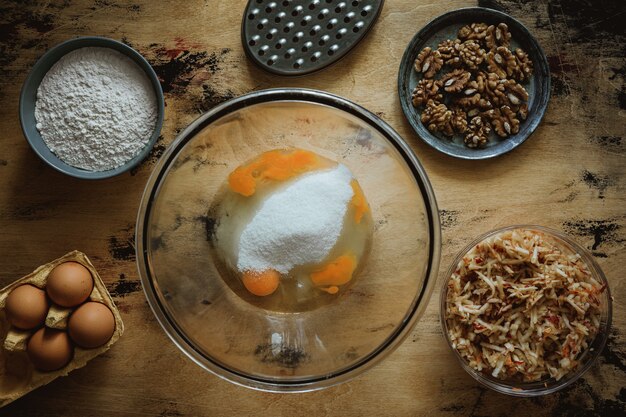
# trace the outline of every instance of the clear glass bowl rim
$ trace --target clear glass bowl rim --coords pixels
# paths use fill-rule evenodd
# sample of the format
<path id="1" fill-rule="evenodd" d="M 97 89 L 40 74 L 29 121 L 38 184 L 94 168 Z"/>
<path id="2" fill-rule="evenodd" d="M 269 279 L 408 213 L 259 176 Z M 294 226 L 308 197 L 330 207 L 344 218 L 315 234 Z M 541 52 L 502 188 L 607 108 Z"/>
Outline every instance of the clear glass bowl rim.
<path id="1" fill-rule="evenodd" d="M 464 247 L 457 255 L 447 271 L 441 288 L 440 301 L 440 320 L 444 337 L 448 345 L 459 361 L 463 369 L 482 385 L 495 391 L 512 396 L 521 397 L 535 397 L 550 394 L 563 389 L 575 382 L 587 372 L 597 360 L 605 346 L 611 325 L 612 319 L 612 300 L 607 279 L 600 267 L 590 254 L 588 250 L 584 248 L 570 237 L 560 231 L 540 225 L 520 224 L 498 228 L 482 234 Z M 457 350 L 453 347 L 449 337 L 445 318 L 447 287 L 449 280 L 460 261 L 471 248 L 484 240 L 497 234 L 514 229 L 527 229 L 540 231 L 550 235 L 564 242 L 579 254 L 588 266 L 595 279 L 607 286 L 603 294 L 603 298 L 606 304 L 606 319 L 592 342 L 598 341 L 598 346 L 578 369 L 552 384 L 538 388 L 528 388 L 529 385 L 537 385 L 537 383 L 523 384 L 525 383 L 508 384 L 504 381 L 484 374 L 471 368 Z"/>

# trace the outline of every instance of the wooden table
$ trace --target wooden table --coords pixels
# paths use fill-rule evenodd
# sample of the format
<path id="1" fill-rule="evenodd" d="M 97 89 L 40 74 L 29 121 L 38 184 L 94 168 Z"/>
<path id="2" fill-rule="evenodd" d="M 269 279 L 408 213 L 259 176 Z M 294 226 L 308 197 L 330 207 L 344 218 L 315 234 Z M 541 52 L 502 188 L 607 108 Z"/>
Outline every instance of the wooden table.
<path id="1" fill-rule="evenodd" d="M 57 415 L 61 416 L 148 415 L 174 416 L 219 415 L 547 415 L 607 415 L 626 412 L 626 325 L 624 273 L 626 230 L 626 90 L 626 45 L 623 27 L 626 8 L 620 0 L 590 3 L 582 0 L 480 1 L 481 5 L 498 8 L 521 20 L 539 40 L 548 57 L 552 73 L 553 93 L 546 117 L 535 134 L 517 150 L 491 161 L 469 162 L 448 158 L 424 144 L 411 130 L 400 109 L 396 91 L 396 73 L 404 48 L 417 30 L 442 12 L 476 3 L 460 0 L 431 1 L 388 0 L 377 24 L 359 47 L 333 68 L 303 78 L 283 78 L 260 71 L 245 57 L 240 40 L 240 21 L 245 1 L 169 1 L 65 0 L 67 1 L 0 2 L 0 286 L 75 248 L 86 252 L 99 270 L 122 313 L 128 331 L 106 355 L 1 409 L 0 415 Z M 442 275 L 456 252 L 477 235 L 495 227 L 523 222 L 539 224 L 563 230 L 590 249 L 608 277 L 615 298 L 613 324 L 608 343 L 597 365 L 574 386 L 559 393 L 532 400 L 508 398 L 481 387 L 461 369 L 444 341 L 438 321 L 438 289 L 434 293 L 424 316 L 404 344 L 373 370 L 350 382 L 323 391 L 298 395 L 281 395 L 252 391 L 226 382 L 194 366 L 167 338 L 147 306 L 136 271 L 133 239 L 135 219 L 142 191 L 156 160 L 181 129 L 216 104 L 249 91 L 278 86 L 310 87 L 339 94 L 377 113 L 403 136 L 420 158 L 436 190 L 443 227 Z M 161 77 L 166 99 L 166 116 L 160 140 L 146 161 L 131 173 L 98 182 L 79 181 L 53 171 L 33 153 L 22 136 L 17 112 L 20 87 L 33 63 L 51 46 L 78 35 L 99 35 L 122 40 L 143 53 Z"/>

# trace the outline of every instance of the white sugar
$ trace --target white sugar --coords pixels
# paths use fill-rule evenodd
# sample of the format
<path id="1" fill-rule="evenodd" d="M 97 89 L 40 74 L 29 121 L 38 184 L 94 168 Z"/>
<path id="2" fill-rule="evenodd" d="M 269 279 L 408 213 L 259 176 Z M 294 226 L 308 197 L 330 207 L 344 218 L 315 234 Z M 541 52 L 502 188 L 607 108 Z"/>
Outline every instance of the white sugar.
<path id="1" fill-rule="evenodd" d="M 319 263 L 327 256 L 336 243 L 341 232 L 348 203 L 353 195 L 353 190 L 350 184 L 353 175 L 343 164 L 334 169 L 309 173 L 293 183 L 269 196 L 242 233 L 239 243 L 239 254 L 237 266 L 240 271 L 252 270 L 261 271 L 272 269 L 284 274 L 288 273 L 295 266 L 310 263 Z"/>

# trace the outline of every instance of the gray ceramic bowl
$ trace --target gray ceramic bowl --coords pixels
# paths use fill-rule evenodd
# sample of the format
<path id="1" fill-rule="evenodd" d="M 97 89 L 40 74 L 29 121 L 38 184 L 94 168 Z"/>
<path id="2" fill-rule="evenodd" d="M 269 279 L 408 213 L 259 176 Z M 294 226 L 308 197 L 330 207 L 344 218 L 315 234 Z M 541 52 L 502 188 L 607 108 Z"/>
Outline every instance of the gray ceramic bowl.
<path id="1" fill-rule="evenodd" d="M 164 102 L 162 89 L 156 74 L 150 65 L 141 54 L 125 44 L 111 39 L 100 37 L 82 37 L 69 40 L 57 45 L 48 51 L 36 62 L 22 87 L 19 106 L 20 121 L 24 135 L 32 148 L 39 157 L 53 168 L 65 174 L 82 179 L 102 179 L 112 177 L 127 171 L 139 164 L 147 155 L 154 145 L 160 133 L 164 115 Z M 150 80 L 155 92 L 157 103 L 157 120 L 154 132 L 145 147 L 132 159 L 122 166 L 106 171 L 90 171 L 74 167 L 59 159 L 46 145 L 36 127 L 35 110 L 35 105 L 37 90 L 44 76 L 57 61 L 69 52 L 84 47 L 104 47 L 113 49 L 126 55 L 139 65 L 145 72 Z"/>
<path id="2" fill-rule="evenodd" d="M 455 10 L 441 15 L 430 22 L 414 36 L 404 53 L 400 66 L 398 78 L 398 91 L 402 109 L 410 124 L 421 139 L 434 148 L 448 155 L 464 159 L 473 159 L 477 160 L 490 158 L 509 152 L 525 141 L 536 129 L 545 113 L 550 95 L 550 75 L 547 59 L 539 44 L 529 31 L 519 21 L 504 13 L 487 8 L 475 7 Z M 450 139 L 444 136 L 431 133 L 420 121 L 421 110 L 413 106 L 411 99 L 412 92 L 422 76 L 415 71 L 413 64 L 420 51 L 427 46 L 435 48 L 443 39 L 456 39 L 458 30 L 464 25 L 475 22 L 483 22 L 488 24 L 507 23 L 512 37 L 511 48 L 519 47 L 528 53 L 534 65 L 533 76 L 523 85 L 529 93 L 529 110 L 527 120 L 521 122 L 519 132 L 505 139 L 500 138 L 492 132 L 487 146 L 481 149 L 471 149 L 465 146 L 460 134 Z"/>

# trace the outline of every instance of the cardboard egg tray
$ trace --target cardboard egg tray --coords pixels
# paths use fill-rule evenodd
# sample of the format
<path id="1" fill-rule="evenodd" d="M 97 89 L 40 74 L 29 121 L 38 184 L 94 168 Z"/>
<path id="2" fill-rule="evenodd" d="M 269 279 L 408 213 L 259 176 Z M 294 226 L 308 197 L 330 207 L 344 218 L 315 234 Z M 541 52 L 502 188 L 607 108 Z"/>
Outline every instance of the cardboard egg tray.
<path id="1" fill-rule="evenodd" d="M 85 366 L 88 361 L 108 350 L 119 338 L 125 329 L 119 312 L 99 275 L 85 254 L 78 251 L 73 251 L 53 261 L 39 267 L 30 274 L 21 278 L 0 290 L 0 341 L 2 345 L 0 349 L 0 408 L 29 392 L 52 381 L 58 377 L 66 375 L 73 370 Z M 74 345 L 74 355 L 71 361 L 64 367 L 56 371 L 42 372 L 35 369 L 28 357 L 26 350 L 28 339 L 38 329 L 30 330 L 22 330 L 11 326 L 7 321 L 4 308 L 8 294 L 16 287 L 23 284 L 31 284 L 41 289 L 45 288 L 48 274 L 55 266 L 68 261 L 75 261 L 85 266 L 91 273 L 94 283 L 94 287 L 89 297 L 90 301 L 97 301 L 106 305 L 113 313 L 116 327 L 112 337 L 105 345 L 92 349 L 85 349 Z M 75 308 L 65 308 L 51 304 L 44 324 L 48 327 L 59 329 L 65 329 L 70 315 Z"/>

